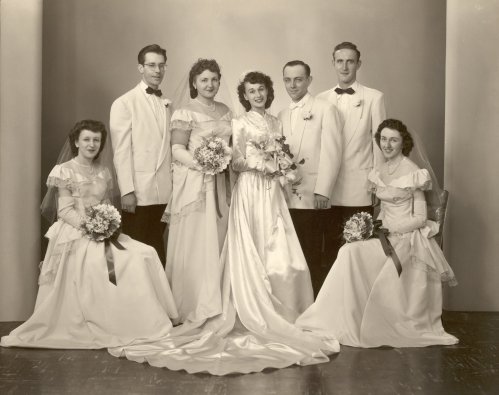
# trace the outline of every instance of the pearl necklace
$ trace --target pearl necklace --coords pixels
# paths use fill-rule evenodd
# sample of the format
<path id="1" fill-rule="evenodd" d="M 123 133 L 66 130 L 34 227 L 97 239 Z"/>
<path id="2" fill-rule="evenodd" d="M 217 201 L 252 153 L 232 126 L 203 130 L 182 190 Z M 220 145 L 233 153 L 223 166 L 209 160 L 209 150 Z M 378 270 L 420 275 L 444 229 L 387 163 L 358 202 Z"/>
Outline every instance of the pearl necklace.
<path id="1" fill-rule="evenodd" d="M 92 164 L 88 165 L 80 163 L 75 159 L 77 158 L 73 158 L 73 161 L 85 171 L 90 177 L 94 177 L 96 173 L 96 167 Z"/>
<path id="2" fill-rule="evenodd" d="M 386 162 L 387 167 L 387 171 L 389 175 L 393 175 L 400 165 L 404 159 L 404 156 L 393 168 L 391 167 L 389 162 Z"/>
<path id="3" fill-rule="evenodd" d="M 195 100 L 200 104 L 205 107 L 208 111 L 214 112 L 216 109 L 216 103 L 214 102 L 211 104 L 206 104 L 202 102 L 196 98 Z"/>

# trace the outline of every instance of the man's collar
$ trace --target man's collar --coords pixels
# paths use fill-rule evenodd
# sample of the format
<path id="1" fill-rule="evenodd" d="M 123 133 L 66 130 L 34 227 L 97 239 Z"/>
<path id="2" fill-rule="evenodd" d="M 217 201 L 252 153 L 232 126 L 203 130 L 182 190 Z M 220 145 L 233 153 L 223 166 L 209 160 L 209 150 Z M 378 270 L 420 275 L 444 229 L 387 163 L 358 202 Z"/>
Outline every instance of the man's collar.
<path id="1" fill-rule="evenodd" d="M 291 108 L 302 107 L 307 103 L 311 96 L 309 92 L 308 92 L 297 102 L 291 102 L 290 107 Z"/>

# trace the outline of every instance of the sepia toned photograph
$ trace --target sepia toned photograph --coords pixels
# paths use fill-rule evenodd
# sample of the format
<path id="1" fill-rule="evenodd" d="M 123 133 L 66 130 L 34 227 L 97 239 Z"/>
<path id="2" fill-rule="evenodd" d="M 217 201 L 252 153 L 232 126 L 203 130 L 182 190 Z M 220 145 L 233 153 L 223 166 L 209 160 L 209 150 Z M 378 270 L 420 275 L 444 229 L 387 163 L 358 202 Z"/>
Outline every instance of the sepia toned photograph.
<path id="1" fill-rule="evenodd" d="M 0 394 L 175 394 L 179 395 L 478 394 L 498 394 L 499 268 L 499 157 L 495 151 L 499 145 L 499 0 L 0 0 L 0 373 Z"/>

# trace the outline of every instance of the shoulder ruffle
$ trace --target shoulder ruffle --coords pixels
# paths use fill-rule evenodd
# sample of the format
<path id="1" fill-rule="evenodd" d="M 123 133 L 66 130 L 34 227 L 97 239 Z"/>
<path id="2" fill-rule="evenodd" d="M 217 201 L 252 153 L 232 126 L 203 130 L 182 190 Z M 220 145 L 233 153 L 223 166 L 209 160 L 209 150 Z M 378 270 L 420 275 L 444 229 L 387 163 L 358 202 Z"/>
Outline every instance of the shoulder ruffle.
<path id="1" fill-rule="evenodd" d="M 68 188 L 66 189 L 72 190 L 73 184 L 74 175 L 74 171 L 71 166 L 69 166 L 68 162 L 62 163 L 64 164 L 54 166 L 49 175 L 47 181 L 47 187 Z"/>
<path id="2" fill-rule="evenodd" d="M 419 189 L 424 191 L 432 188 L 431 178 L 429 172 L 425 169 L 418 169 L 404 176 L 398 178 L 392 181 L 390 185 L 398 188 L 407 189 Z"/>
<path id="3" fill-rule="evenodd" d="M 431 180 L 429 173 L 426 169 L 418 169 L 398 178 L 391 181 L 389 185 L 393 187 L 404 189 L 419 189 L 424 191 L 431 189 L 432 185 Z M 386 184 L 381 180 L 380 175 L 378 170 L 374 169 L 368 174 L 368 180 L 371 185 L 371 189 L 373 189 L 377 186 L 386 187 Z"/>
<path id="4" fill-rule="evenodd" d="M 184 108 L 180 108 L 180 109 L 175 110 L 173 114 L 172 115 L 171 120 L 180 120 L 185 122 L 189 122 L 193 120 L 192 112 L 189 110 Z"/>

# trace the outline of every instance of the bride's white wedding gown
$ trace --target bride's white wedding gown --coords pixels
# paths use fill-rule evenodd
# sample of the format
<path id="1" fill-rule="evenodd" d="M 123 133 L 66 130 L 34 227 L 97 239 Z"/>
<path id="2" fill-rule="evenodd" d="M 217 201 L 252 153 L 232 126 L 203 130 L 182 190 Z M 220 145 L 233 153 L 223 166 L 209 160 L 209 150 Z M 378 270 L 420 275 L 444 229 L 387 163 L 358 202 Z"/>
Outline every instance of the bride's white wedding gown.
<path id="1" fill-rule="evenodd" d="M 119 347 L 108 350 L 115 356 L 125 356 L 129 359 L 175 370 L 184 369 L 191 373 L 206 372 L 217 375 L 256 372 L 268 367 L 280 368 L 295 364 L 305 365 L 329 361 L 327 355 L 340 351 L 336 339 L 319 337 L 313 332 L 303 331 L 292 323 L 314 301 L 309 271 L 295 233 L 280 183 L 266 176 L 254 165 L 258 160 L 248 161 L 253 155 L 259 156 L 251 141 L 271 132 L 279 132 L 279 121 L 274 117 L 251 112 L 233 121 L 233 168 L 240 173 L 233 192 L 229 214 L 228 229 L 220 263 L 223 269 L 222 284 L 222 314 L 201 323 L 186 322 L 175 328 L 163 339 L 125 347 Z"/>

